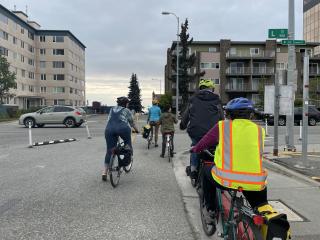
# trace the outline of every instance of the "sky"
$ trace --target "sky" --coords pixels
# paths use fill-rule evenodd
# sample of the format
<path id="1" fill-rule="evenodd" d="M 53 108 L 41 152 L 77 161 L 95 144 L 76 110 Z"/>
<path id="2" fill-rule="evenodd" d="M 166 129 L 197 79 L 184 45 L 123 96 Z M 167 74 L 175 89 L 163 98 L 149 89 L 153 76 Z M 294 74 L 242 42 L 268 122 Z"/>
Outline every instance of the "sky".
<path id="1" fill-rule="evenodd" d="M 288 28 L 288 0 L 116 0 L 0 0 L 1 4 L 12 11 L 15 4 L 17 10 L 25 11 L 27 6 L 29 19 L 36 21 L 40 24 L 42 29 L 65 30 L 70 30 L 86 47 L 86 97 L 90 104 L 94 101 L 99 101 L 107 105 L 114 105 L 116 97 L 128 94 L 129 81 L 132 73 L 137 74 L 142 94 L 143 106 L 149 106 L 153 92 L 159 93 L 161 84 L 164 92 L 164 67 L 166 63 L 166 52 L 176 38 L 177 26 L 177 19 L 172 15 L 161 15 L 162 11 L 174 12 L 180 19 L 181 23 L 188 17 L 189 23 L 189 34 L 196 41 L 218 41 L 222 39 L 230 39 L 236 41 L 266 41 L 268 28 Z M 296 30 L 296 39 L 302 39 L 303 25 L 303 0 L 295 0 Z"/>

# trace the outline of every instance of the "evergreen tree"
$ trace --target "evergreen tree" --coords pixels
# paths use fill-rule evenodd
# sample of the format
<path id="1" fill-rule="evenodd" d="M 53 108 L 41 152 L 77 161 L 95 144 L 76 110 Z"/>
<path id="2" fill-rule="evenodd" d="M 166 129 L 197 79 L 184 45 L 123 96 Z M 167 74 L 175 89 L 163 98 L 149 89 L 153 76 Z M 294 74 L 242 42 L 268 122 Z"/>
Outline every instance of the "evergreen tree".
<path id="1" fill-rule="evenodd" d="M 0 54 L 0 104 L 4 102 L 3 101 L 4 98 L 13 96 L 13 94 L 11 94 L 9 90 L 12 88 L 16 88 L 16 81 L 15 83 L 16 78 L 15 73 L 10 72 L 9 68 L 10 66 L 10 64 L 8 63 L 6 58 Z"/>
<path id="2" fill-rule="evenodd" d="M 193 41 L 192 37 L 189 41 L 190 35 L 187 33 L 189 24 L 187 18 L 181 26 L 181 33 L 179 34 L 180 38 L 179 49 L 180 49 L 179 54 L 179 93 L 182 98 L 182 103 L 180 108 L 181 112 L 186 106 L 188 102 L 189 96 L 189 86 L 190 82 L 194 81 L 198 78 L 204 75 L 205 73 L 204 71 L 199 73 L 191 74 L 187 72 L 195 65 L 197 59 L 195 53 L 189 54 L 189 47 Z M 172 67 L 176 72 L 176 56 L 172 54 Z M 171 80 L 175 81 L 174 75 L 173 77 L 172 75 Z"/>
<path id="3" fill-rule="evenodd" d="M 130 101 L 129 104 L 129 108 L 130 110 L 134 110 L 136 112 L 140 112 L 142 111 L 141 98 L 141 92 L 136 74 L 133 73 L 131 77 L 129 89 L 128 97 Z"/>

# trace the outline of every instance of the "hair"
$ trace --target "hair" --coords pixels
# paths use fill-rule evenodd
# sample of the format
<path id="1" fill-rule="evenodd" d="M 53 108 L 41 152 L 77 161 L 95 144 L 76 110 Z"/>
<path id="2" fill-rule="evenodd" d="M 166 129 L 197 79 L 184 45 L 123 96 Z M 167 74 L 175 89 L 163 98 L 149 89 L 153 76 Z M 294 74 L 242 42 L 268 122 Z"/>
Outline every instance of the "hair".
<path id="1" fill-rule="evenodd" d="M 251 115 L 253 112 L 253 110 L 249 109 L 239 109 L 235 110 L 226 110 L 226 114 L 227 118 L 232 119 L 230 120 L 239 119 L 251 119 Z"/>
<path id="2" fill-rule="evenodd" d="M 170 105 L 165 105 L 163 108 L 164 113 L 165 112 L 169 112 L 169 111 L 171 107 Z"/>

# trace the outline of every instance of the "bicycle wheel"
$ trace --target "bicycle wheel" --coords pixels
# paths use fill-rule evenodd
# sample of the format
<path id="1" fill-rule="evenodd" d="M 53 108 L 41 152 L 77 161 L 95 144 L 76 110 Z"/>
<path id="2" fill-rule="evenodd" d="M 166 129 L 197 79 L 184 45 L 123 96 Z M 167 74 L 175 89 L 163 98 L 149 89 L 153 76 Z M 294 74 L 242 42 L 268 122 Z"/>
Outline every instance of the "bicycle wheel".
<path id="1" fill-rule="evenodd" d="M 198 192 L 202 194 L 199 194 L 200 209 L 200 213 L 201 219 L 202 227 L 204 231 L 207 236 L 211 236 L 215 233 L 216 229 L 216 224 L 215 219 L 208 219 L 208 216 L 206 216 L 206 206 L 203 191 L 199 190 Z"/>
<path id="2" fill-rule="evenodd" d="M 239 216 L 236 216 L 236 227 L 234 228 L 236 232 L 235 233 L 235 238 L 233 237 L 232 228 L 230 228 L 230 230 L 228 234 L 228 240 L 263 240 L 263 238 L 259 229 L 253 222 L 250 218 L 244 215 Z"/>
<path id="3" fill-rule="evenodd" d="M 129 173 L 131 171 L 133 163 L 133 157 L 131 157 L 131 161 L 130 164 L 124 167 L 123 168 L 126 173 Z"/>
<path id="4" fill-rule="evenodd" d="M 111 158 L 110 163 L 109 172 L 111 185 L 115 188 L 119 184 L 121 172 L 121 169 L 119 165 L 119 159 L 117 155 L 115 154 L 113 154 Z"/>

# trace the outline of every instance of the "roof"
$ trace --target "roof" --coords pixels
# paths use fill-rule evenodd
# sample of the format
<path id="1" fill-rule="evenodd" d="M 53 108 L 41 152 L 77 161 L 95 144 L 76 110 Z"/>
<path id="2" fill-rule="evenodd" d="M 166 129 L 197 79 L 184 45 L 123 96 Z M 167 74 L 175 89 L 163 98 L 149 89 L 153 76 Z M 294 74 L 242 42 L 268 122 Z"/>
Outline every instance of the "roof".
<path id="1" fill-rule="evenodd" d="M 312 8 L 318 4 L 320 3 L 320 0 L 304 0 L 303 3 L 303 12 L 305 12 Z"/>
<path id="2" fill-rule="evenodd" d="M 70 37 L 72 39 L 80 46 L 84 49 L 87 47 L 76 37 L 68 30 L 41 30 L 36 29 L 31 25 L 27 22 L 24 21 L 14 13 L 21 13 L 28 17 L 24 12 L 18 11 L 13 11 L 13 12 L 9 10 L 2 5 L 0 3 L 0 12 L 4 13 L 6 16 L 12 19 L 16 22 L 17 22 L 24 27 L 30 30 L 37 35 L 46 34 L 50 35 L 57 34 L 66 35 Z M 34 21 L 29 21 L 32 22 Z"/>

